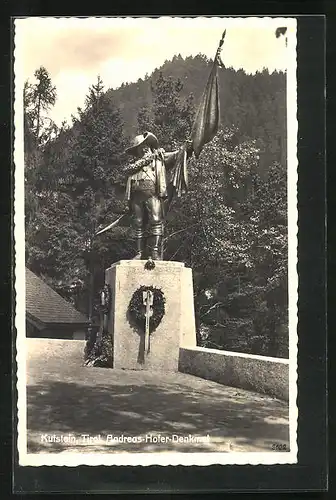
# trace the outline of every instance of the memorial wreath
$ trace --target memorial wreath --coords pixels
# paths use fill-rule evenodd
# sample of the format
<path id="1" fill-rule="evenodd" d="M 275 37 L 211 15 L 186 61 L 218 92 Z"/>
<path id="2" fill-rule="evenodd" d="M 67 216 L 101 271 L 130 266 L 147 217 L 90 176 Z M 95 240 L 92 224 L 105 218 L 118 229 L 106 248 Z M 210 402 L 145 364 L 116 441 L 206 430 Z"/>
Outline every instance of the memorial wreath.
<path id="1" fill-rule="evenodd" d="M 165 313 L 165 300 L 164 295 L 161 289 L 151 286 L 141 286 L 133 294 L 129 304 L 129 313 L 130 317 L 135 324 L 142 330 L 144 329 L 145 321 L 146 307 L 143 300 L 143 292 L 151 291 L 153 295 L 152 315 L 150 316 L 149 323 L 150 332 L 152 332 L 157 328 L 161 321 Z"/>

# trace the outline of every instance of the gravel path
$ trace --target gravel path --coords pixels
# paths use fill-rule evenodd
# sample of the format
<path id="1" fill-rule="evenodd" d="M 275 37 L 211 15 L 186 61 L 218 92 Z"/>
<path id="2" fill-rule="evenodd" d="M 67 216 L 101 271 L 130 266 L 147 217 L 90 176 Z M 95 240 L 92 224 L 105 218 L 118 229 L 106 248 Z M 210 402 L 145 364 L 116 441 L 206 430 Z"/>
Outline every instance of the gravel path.
<path id="1" fill-rule="evenodd" d="M 58 453 L 63 451 L 94 452 L 187 452 L 271 451 L 273 444 L 281 445 L 284 449 L 289 450 L 288 405 L 284 402 L 262 395 L 222 385 L 196 377 L 180 373 L 156 373 L 84 367 L 82 357 L 85 342 L 77 341 L 38 339 L 27 339 L 27 391 L 28 453 Z"/>

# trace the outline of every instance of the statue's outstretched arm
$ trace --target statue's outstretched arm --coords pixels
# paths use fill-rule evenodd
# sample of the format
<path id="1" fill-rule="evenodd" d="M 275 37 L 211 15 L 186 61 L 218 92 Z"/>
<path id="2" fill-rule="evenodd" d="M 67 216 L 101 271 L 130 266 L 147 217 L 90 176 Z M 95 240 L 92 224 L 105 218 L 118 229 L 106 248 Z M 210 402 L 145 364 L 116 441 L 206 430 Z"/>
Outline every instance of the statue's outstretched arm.
<path id="1" fill-rule="evenodd" d="M 181 146 L 181 148 L 180 149 L 172 152 L 164 152 L 164 158 L 166 166 L 168 170 L 174 167 L 175 163 L 182 148 L 185 148 L 187 153 L 187 159 L 192 155 L 193 151 L 192 145 L 192 141 L 188 140 Z"/>

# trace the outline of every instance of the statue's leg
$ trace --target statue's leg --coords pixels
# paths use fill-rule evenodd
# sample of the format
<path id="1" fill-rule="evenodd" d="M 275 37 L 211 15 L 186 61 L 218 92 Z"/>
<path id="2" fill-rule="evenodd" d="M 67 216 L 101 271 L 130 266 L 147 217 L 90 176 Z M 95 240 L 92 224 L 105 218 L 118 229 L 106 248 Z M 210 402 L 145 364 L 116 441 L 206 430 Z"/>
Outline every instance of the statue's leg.
<path id="1" fill-rule="evenodd" d="M 146 205 L 148 211 L 149 225 L 149 240 L 148 245 L 150 248 L 150 256 L 155 260 L 162 260 L 162 255 L 161 248 L 163 229 L 163 222 L 161 200 L 156 196 L 152 196 L 147 200 Z"/>
<path id="2" fill-rule="evenodd" d="M 133 259 L 140 260 L 144 258 L 145 237 L 143 228 L 144 220 L 144 206 L 143 201 L 139 193 L 134 193 L 132 197 L 131 206 L 132 211 L 134 218 L 134 223 L 136 238 L 136 249 L 137 253 Z"/>

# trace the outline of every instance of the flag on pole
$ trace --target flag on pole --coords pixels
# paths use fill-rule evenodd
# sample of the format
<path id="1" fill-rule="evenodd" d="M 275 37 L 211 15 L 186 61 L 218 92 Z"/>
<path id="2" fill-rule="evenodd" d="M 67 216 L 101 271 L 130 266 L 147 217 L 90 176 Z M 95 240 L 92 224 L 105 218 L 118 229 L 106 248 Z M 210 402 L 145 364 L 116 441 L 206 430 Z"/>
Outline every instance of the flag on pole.
<path id="1" fill-rule="evenodd" d="M 226 29 L 223 34 L 218 47 L 213 65 L 196 114 L 191 134 L 191 138 L 193 145 L 193 150 L 197 159 L 204 145 L 212 140 L 218 130 L 220 122 L 220 102 L 219 95 L 218 72 L 218 66 L 224 66 L 220 58 L 220 54 L 226 33 Z"/>
<path id="2" fill-rule="evenodd" d="M 225 67 L 221 60 L 220 55 L 226 32 L 225 30 L 219 43 L 212 68 L 197 111 L 191 133 L 187 142 L 181 146 L 178 152 L 173 171 L 172 178 L 168 191 L 168 197 L 164 204 L 164 213 L 168 213 L 174 195 L 180 196 L 184 193 L 188 191 L 188 186 L 187 157 L 194 152 L 197 159 L 205 143 L 206 144 L 213 139 L 218 130 L 220 122 L 220 107 L 219 96 L 218 71 L 218 66 Z"/>

